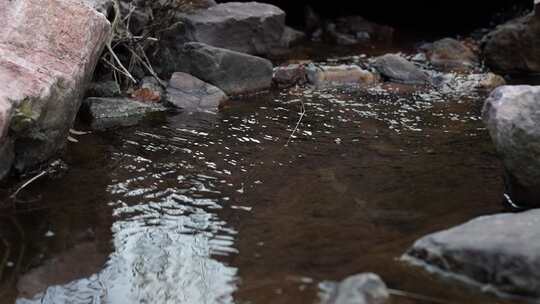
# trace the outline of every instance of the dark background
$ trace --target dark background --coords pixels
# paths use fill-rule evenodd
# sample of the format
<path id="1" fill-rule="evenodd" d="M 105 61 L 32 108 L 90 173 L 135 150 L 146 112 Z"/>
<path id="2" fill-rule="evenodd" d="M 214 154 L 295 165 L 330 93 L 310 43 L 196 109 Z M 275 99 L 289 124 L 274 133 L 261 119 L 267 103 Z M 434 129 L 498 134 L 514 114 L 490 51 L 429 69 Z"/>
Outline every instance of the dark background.
<path id="1" fill-rule="evenodd" d="M 489 27 L 515 16 L 517 10 L 531 9 L 533 5 L 533 0 L 455 0 L 451 1 L 437 0 L 430 1 L 420 0 L 399 1 L 377 0 L 373 1 L 349 0 L 312 1 L 308 0 L 258 0 L 262 2 L 271 3 L 278 6 L 288 13 L 287 21 L 289 25 L 299 28 L 303 26 L 305 5 L 310 5 L 324 18 L 332 18 L 337 16 L 354 15 L 360 15 L 372 21 L 393 26 L 400 30 L 412 30 L 426 32 L 455 34 L 460 33 L 465 33 L 481 27 Z M 244 3 L 249 0 L 239 0 Z M 217 1 L 221 3 L 230 1 Z"/>

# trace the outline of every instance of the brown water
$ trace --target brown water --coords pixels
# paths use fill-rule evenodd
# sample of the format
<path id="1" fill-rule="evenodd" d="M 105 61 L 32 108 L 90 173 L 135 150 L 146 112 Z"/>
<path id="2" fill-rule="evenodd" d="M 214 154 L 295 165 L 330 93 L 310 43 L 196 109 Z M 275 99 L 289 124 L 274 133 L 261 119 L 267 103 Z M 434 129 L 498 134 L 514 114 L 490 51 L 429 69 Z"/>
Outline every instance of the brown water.
<path id="1" fill-rule="evenodd" d="M 423 94 L 379 88 L 370 90 L 354 90 L 274 92 L 231 105 L 218 114 L 172 114 L 142 126 L 80 136 L 80 142 L 70 144 L 64 160 L 70 169 L 63 174 L 41 178 L 20 193 L 16 209 L 2 213 L 0 229 L 0 258 L 4 257 L 0 303 L 317 303 L 320 282 L 341 279 L 360 272 L 377 272 L 393 288 L 458 303 L 506 303 L 466 287 L 425 273 L 398 260 L 414 240 L 428 233 L 453 226 L 476 216 L 500 211 L 502 187 L 499 163 L 478 115 L 484 96 L 459 97 L 435 93 Z M 391 303 L 430 303 L 395 296 Z M 300 104 L 305 106 L 306 112 L 293 136 L 293 130 L 299 119 Z M 13 192 L 13 186 L 5 186 L 5 195 Z"/>

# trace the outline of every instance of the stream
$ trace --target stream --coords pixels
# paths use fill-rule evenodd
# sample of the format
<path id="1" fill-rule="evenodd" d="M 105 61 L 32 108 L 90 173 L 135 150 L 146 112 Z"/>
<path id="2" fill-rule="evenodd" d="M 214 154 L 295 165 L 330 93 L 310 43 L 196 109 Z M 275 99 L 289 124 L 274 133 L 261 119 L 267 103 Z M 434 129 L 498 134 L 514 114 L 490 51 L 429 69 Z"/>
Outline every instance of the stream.
<path id="1" fill-rule="evenodd" d="M 454 226 L 477 216 L 500 212 L 503 189 L 500 166 L 488 135 L 479 116 L 485 95 L 460 96 L 459 92 L 415 91 L 403 86 L 385 84 L 368 90 L 340 89 L 317 90 L 301 88 L 273 91 L 230 104 L 218 113 L 172 113 L 146 122 L 140 126 L 76 136 L 79 142 L 70 144 L 63 160 L 68 169 L 36 181 L 20 192 L 14 215 L 2 214 L 0 225 L 0 253 L 3 258 L 0 303 L 39 303 L 240 303 L 317 303 L 323 281 L 338 281 L 360 272 L 376 272 L 392 288 L 454 303 L 505 303 L 458 284 L 426 273 L 398 259 L 414 241 L 425 234 Z M 438 303 L 394 296 L 391 303 Z M 16 188 L 8 183 L 1 189 L 4 199 Z"/>

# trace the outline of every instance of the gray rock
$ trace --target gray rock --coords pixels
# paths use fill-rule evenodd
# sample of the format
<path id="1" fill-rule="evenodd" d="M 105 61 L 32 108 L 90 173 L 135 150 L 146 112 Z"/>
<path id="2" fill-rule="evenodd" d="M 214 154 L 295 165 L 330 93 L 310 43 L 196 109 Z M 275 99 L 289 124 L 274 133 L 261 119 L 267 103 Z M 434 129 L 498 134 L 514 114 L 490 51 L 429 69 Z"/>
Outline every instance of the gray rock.
<path id="1" fill-rule="evenodd" d="M 299 85 L 305 84 L 307 81 L 307 76 L 305 66 L 300 64 L 294 64 L 286 66 L 282 66 L 274 68 L 273 81 L 275 85 L 281 88 L 292 87 L 290 86 Z"/>
<path id="2" fill-rule="evenodd" d="M 477 218 L 463 225 L 427 236 L 417 241 L 402 259 L 431 271 L 479 286 L 482 290 L 494 292 L 503 295 L 507 295 L 540 298 L 540 209 L 518 214 L 504 214 Z"/>
<path id="3" fill-rule="evenodd" d="M 306 71 L 309 82 L 319 88 L 342 86 L 352 85 L 367 86 L 373 85 L 379 83 L 379 77 L 378 75 L 363 69 L 358 66 L 354 65 L 328 66 L 320 66 L 313 64 L 311 64 L 306 67 Z"/>
<path id="4" fill-rule="evenodd" d="M 203 43 L 217 47 L 257 55 L 266 55 L 272 53 L 273 49 L 281 47 L 283 35 L 285 30 L 285 12 L 273 5 L 254 2 L 243 3 L 237 2 L 229 2 L 210 7 L 209 9 L 197 11 L 191 14 L 185 14 L 179 15 L 179 21 L 183 22 L 179 34 L 173 34 L 170 38 L 176 40 L 176 44 L 190 41 Z"/>
<path id="5" fill-rule="evenodd" d="M 508 173 L 507 185 L 509 194 L 516 204 L 523 206 L 540 206 L 540 123 L 540 86 L 502 86 L 495 90 L 486 101 L 483 110 L 483 118 L 487 126 L 493 141 Z"/>
<path id="6" fill-rule="evenodd" d="M 175 106 L 187 110 L 194 111 L 217 110 L 228 98 L 224 92 L 218 88 L 186 73 L 176 72 L 172 77 L 167 88 L 167 101 L 171 103 Z"/>
<path id="7" fill-rule="evenodd" d="M 540 72 L 540 18 L 536 17 L 534 13 L 524 17 L 513 20 L 505 24 L 501 25 L 483 38 L 483 52 L 485 59 L 487 65 L 494 70 L 503 73 L 536 73 Z"/>
<path id="8" fill-rule="evenodd" d="M 227 94 L 231 96 L 254 93 L 269 89 L 272 81 L 273 67 L 271 62 L 265 59 L 225 49 L 210 46 L 200 43 L 186 43 L 178 56 L 178 71 L 190 74 L 221 89 Z"/>
<path id="9" fill-rule="evenodd" d="M 55 0 L 47 1 L 46 10 L 42 1 L 34 0 L 15 0 L 11 1 L 0 1 L 0 88 L 0 145 L 3 151 L 0 159 L 10 159 L 14 152 L 15 158 L 14 167 L 22 172 L 44 162 L 51 158 L 65 146 L 69 130 L 72 126 L 83 96 L 85 88 L 90 81 L 95 67 L 110 32 L 110 25 L 105 16 L 83 2 L 64 0 Z M 6 142 L 14 142 L 13 150 L 7 148 Z"/>
<path id="10" fill-rule="evenodd" d="M 389 298 L 389 292 L 385 284 L 380 277 L 375 274 L 369 273 L 365 273 L 346 278 L 345 280 L 332 286 L 329 294 L 326 299 L 323 299 L 323 304 L 382 304 L 387 302 Z"/>
<path id="11" fill-rule="evenodd" d="M 393 54 L 389 54 L 379 57 L 374 60 L 373 65 L 378 71 L 380 73 L 391 81 L 406 84 L 426 84 L 430 83 L 430 78 L 427 73 L 401 56 Z"/>
<path id="12" fill-rule="evenodd" d="M 166 108 L 162 105 L 158 103 L 146 103 L 127 98 L 89 98 L 84 101 L 81 110 L 81 117 L 90 122 L 92 128 L 98 130 L 121 127 L 133 126 L 137 124 L 149 114 L 153 113 L 166 111 Z"/>
<path id="13" fill-rule="evenodd" d="M 479 58 L 471 49 L 458 40 L 450 38 L 445 38 L 432 43 L 427 53 L 429 61 L 437 68 L 447 71 L 466 71 L 472 69 L 479 64 Z"/>

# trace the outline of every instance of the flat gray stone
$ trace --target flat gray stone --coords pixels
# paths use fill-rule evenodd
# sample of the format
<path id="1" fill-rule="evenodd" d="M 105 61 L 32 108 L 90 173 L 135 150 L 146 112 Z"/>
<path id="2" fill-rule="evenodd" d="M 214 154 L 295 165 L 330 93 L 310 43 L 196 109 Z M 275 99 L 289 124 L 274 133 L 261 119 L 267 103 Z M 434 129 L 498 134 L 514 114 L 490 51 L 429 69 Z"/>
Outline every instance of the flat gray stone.
<path id="1" fill-rule="evenodd" d="M 186 43 L 178 56 L 178 71 L 192 75 L 221 89 L 227 94 L 231 96 L 250 94 L 269 89 L 272 83 L 273 67 L 272 63 L 268 60 L 258 57 L 225 49 L 213 47 L 202 43 Z"/>
<path id="2" fill-rule="evenodd" d="M 373 65 L 377 70 L 380 73 L 391 81 L 394 82 L 406 84 L 426 84 L 430 83 L 430 78 L 427 73 L 406 59 L 398 55 L 392 54 L 388 54 L 374 59 Z"/>
<path id="3" fill-rule="evenodd" d="M 98 130 L 109 129 L 109 128 L 133 126 L 137 124 L 149 114 L 159 112 L 163 112 L 167 110 L 164 106 L 158 103 L 146 103 L 127 98 L 87 98 L 83 103 L 81 110 L 82 117 L 90 122 L 92 128 Z"/>
<path id="4" fill-rule="evenodd" d="M 178 72 L 173 74 L 167 88 L 167 101 L 171 103 L 175 106 L 186 110 L 193 111 L 217 110 L 223 102 L 224 102 L 229 98 L 222 90 L 191 75 L 182 72 Z"/>
<path id="5" fill-rule="evenodd" d="M 504 214 L 481 217 L 460 226 L 424 237 L 418 241 L 407 252 L 403 259 L 431 271 L 478 286 L 485 291 L 490 291 L 505 296 L 512 296 L 540 298 L 540 209 L 517 214 Z"/>
<path id="6" fill-rule="evenodd" d="M 273 49 L 282 47 L 282 39 L 285 32 L 285 12 L 275 6 L 269 4 L 254 2 L 243 3 L 239 2 L 230 2 L 216 5 L 204 10 L 199 10 L 191 14 L 181 14 L 179 20 L 184 23 L 180 28 L 181 33 L 175 39 L 185 40 L 180 42 L 199 42 L 218 47 L 256 55 L 269 55 Z"/>

